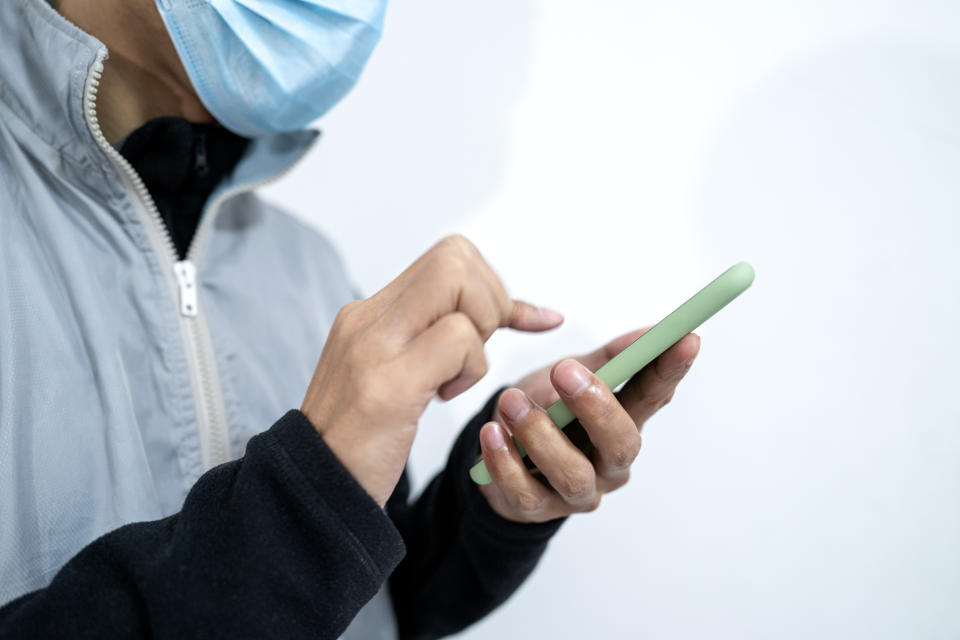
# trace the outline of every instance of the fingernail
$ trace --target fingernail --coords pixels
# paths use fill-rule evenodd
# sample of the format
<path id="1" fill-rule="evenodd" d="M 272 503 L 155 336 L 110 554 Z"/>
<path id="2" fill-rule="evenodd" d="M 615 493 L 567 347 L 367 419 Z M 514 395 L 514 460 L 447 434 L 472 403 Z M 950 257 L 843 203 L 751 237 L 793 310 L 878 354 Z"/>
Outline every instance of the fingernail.
<path id="1" fill-rule="evenodd" d="M 544 307 L 538 307 L 538 309 L 542 319 L 550 323 L 554 323 L 559 322 L 563 320 L 563 316 L 560 312 Z"/>
<path id="2" fill-rule="evenodd" d="M 527 413 L 531 407 L 530 401 L 526 397 L 525 393 L 518 389 L 514 389 L 503 393 L 501 397 L 500 406 L 501 412 L 509 419 L 515 421 L 522 419 Z"/>
<path id="3" fill-rule="evenodd" d="M 575 395 L 582 390 L 587 387 L 590 382 L 590 377 L 588 372 L 579 362 L 571 360 L 563 364 L 558 368 L 557 375 L 557 381 L 560 388 L 563 392 L 570 396 Z"/>
<path id="4" fill-rule="evenodd" d="M 501 449 L 505 446 L 505 440 L 502 428 L 495 422 L 489 422 L 481 429 L 481 436 L 484 441 L 484 445 L 487 450 L 494 451 Z"/>

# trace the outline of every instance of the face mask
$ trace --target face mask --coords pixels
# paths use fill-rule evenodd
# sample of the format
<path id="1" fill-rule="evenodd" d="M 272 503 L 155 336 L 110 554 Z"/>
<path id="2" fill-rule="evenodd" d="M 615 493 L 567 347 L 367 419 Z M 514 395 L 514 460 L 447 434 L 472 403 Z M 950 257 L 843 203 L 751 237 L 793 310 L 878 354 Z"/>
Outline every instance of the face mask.
<path id="1" fill-rule="evenodd" d="M 155 0 L 161 15 L 200 100 L 222 125 L 238 134 L 250 137 L 301 129 L 324 114 L 353 87 L 380 37 L 387 0 Z"/>

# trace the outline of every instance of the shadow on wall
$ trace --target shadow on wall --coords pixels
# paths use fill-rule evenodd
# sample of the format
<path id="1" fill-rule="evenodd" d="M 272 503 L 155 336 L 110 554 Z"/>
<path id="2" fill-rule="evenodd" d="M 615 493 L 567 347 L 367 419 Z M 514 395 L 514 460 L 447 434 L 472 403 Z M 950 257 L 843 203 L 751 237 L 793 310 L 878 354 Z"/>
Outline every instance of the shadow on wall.
<path id="1" fill-rule="evenodd" d="M 389 6 L 383 38 L 354 92 L 319 123 L 325 135 L 316 153 L 283 183 L 285 203 L 342 242 L 349 261 L 361 272 L 364 260 L 352 254 L 355 237 L 365 235 L 365 255 L 376 255 L 377 243 L 390 253 L 395 238 L 403 238 L 406 245 L 414 237 L 434 238 L 492 195 L 503 173 L 508 131 L 508 112 L 523 86 L 532 47 L 534 12 L 532 0 L 493 0 L 482 3 L 446 3 L 433 0 L 409 0 Z M 358 234 L 366 224 L 377 229 L 375 233 Z"/>

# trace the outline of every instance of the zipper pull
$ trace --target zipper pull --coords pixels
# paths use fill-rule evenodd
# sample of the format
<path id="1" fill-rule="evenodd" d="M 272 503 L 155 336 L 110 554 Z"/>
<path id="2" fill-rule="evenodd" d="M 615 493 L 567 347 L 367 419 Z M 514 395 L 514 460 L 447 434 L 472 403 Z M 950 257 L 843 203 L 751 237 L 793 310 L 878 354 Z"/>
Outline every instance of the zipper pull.
<path id="1" fill-rule="evenodd" d="M 179 287 L 180 299 L 180 311 L 183 316 L 192 317 L 197 316 L 196 272 L 194 264 L 188 260 L 175 262 L 174 269 Z"/>

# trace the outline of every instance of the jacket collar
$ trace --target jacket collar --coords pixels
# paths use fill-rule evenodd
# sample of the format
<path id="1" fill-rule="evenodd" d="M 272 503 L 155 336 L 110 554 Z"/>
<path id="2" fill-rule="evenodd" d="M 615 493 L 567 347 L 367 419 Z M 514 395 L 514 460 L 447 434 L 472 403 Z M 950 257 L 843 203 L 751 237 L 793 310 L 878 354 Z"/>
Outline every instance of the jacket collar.
<path id="1" fill-rule="evenodd" d="M 86 122 L 84 107 L 87 80 L 97 62 L 107 57 L 107 47 L 96 38 L 76 27 L 53 8 L 47 0 L 0 0 L 0 41 L 5 42 L 4 55 L 0 57 L 0 99 L 37 138 L 77 162 L 102 168 L 100 172 L 90 172 L 88 180 L 102 182 L 104 177 L 115 176 L 115 170 L 96 142 Z M 302 157 L 319 135 L 319 131 L 308 129 L 291 133 L 277 134 L 257 139 L 249 146 L 228 184 L 222 185 L 211 199 L 228 190 L 237 190 L 264 182 L 285 172 Z"/>

